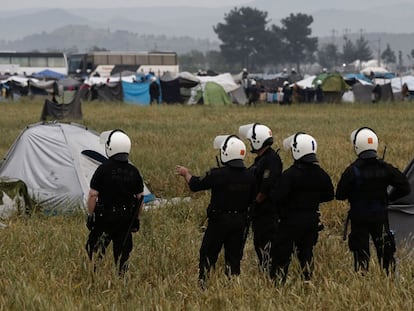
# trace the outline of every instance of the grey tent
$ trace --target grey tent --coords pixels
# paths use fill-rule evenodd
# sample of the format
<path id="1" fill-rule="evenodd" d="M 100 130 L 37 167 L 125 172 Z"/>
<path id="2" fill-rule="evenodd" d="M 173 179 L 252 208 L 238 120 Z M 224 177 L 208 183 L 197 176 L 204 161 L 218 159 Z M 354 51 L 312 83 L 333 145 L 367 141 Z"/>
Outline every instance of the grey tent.
<path id="1" fill-rule="evenodd" d="M 390 222 L 390 229 L 394 231 L 397 243 L 401 246 L 407 246 L 407 248 L 412 249 L 414 246 L 414 161 L 413 159 L 404 171 L 404 173 L 407 177 L 409 181 L 411 188 L 411 193 L 406 196 L 395 201 L 390 203 L 388 207 L 388 211 Z"/>
<path id="2" fill-rule="evenodd" d="M 28 126 L 19 136 L 11 147 L 0 166 L 0 178 L 12 178 L 22 180 L 26 185 L 30 196 L 43 210 L 47 214 L 60 214 L 85 209 L 90 180 L 97 167 L 106 159 L 104 145 L 99 143 L 99 134 L 83 126 L 72 123 L 63 123 L 49 122 L 47 123 L 39 123 Z M 155 198 L 145 186 L 144 195 L 144 201 L 148 202 Z"/>

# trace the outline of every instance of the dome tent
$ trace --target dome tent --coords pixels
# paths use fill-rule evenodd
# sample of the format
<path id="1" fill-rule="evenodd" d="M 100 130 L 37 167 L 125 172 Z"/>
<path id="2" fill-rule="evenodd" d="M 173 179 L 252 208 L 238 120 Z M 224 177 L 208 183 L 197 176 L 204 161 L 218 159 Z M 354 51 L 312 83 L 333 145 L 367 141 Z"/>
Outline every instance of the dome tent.
<path id="1" fill-rule="evenodd" d="M 328 102 L 336 102 L 341 101 L 342 96 L 349 88 L 344 79 L 339 73 L 321 73 L 315 77 L 312 83 L 315 89 L 316 88 L 318 79 L 322 82 L 321 86 L 324 93 L 325 101 Z"/>
<path id="2" fill-rule="evenodd" d="M 45 123 L 37 123 L 26 127 L 12 145 L 0 166 L 0 178 L 12 178 L 22 180 L 26 185 L 30 196 L 43 210 L 48 215 L 60 214 L 85 209 L 89 188 L 90 179 L 98 166 L 106 159 L 104 145 L 100 144 L 98 134 L 79 124 L 69 123 L 49 122 Z M 148 202 L 156 197 L 144 186 L 144 201 Z"/>

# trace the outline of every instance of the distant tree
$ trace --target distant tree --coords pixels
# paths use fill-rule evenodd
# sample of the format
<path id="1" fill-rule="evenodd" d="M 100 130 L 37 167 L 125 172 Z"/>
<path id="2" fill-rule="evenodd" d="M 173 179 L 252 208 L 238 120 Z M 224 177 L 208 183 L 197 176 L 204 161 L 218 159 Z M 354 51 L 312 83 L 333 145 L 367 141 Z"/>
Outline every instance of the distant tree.
<path id="1" fill-rule="evenodd" d="M 392 49 L 391 51 L 390 45 L 391 44 L 387 43 L 386 49 L 382 52 L 381 57 L 382 60 L 387 63 L 396 63 L 396 56 L 394 51 Z"/>
<path id="2" fill-rule="evenodd" d="M 414 49 L 412 49 L 410 55 L 411 53 L 411 57 L 414 58 Z"/>
<path id="3" fill-rule="evenodd" d="M 362 61 L 368 61 L 368 60 L 372 59 L 372 52 L 368 44 L 368 42 L 364 37 L 362 34 L 356 41 L 355 44 L 355 53 L 356 59 L 358 59 Z"/>
<path id="4" fill-rule="evenodd" d="M 298 13 L 297 15 L 293 14 L 281 20 L 282 26 L 282 32 L 286 45 L 286 49 L 285 53 L 287 61 L 295 64 L 299 71 L 301 63 L 313 61 L 315 51 L 317 51 L 318 41 L 317 37 L 310 37 L 312 31 L 310 26 L 313 22 L 313 17 L 309 15 Z"/>
<path id="5" fill-rule="evenodd" d="M 344 43 L 342 49 L 342 61 L 347 64 L 348 64 L 356 60 L 357 58 L 356 54 L 356 50 L 355 46 L 351 40 L 346 36 L 344 36 Z"/>
<path id="6" fill-rule="evenodd" d="M 227 62 L 226 60 L 220 52 L 221 51 L 208 51 L 205 53 L 206 63 L 205 68 L 220 72 L 236 72 L 241 69 L 237 67 L 235 67 Z"/>
<path id="7" fill-rule="evenodd" d="M 72 46 L 64 49 L 63 52 L 64 52 L 69 55 L 71 54 L 75 54 L 79 52 L 78 47 L 75 45 Z"/>
<path id="8" fill-rule="evenodd" d="M 101 47 L 99 47 L 95 45 L 93 46 L 88 50 L 91 52 L 96 52 L 109 51 L 108 49 Z"/>
<path id="9" fill-rule="evenodd" d="M 263 52 L 267 48 L 268 30 L 266 29 L 268 13 L 249 7 L 242 7 L 240 8 L 235 8 L 225 15 L 224 22 L 220 23 L 213 27 L 214 31 L 222 42 L 220 49 L 223 56 L 230 64 L 237 64 L 241 67 L 251 68 L 265 63 L 266 59 Z"/>
<path id="10" fill-rule="evenodd" d="M 181 69 L 184 71 L 197 72 L 198 69 L 205 69 L 206 62 L 206 58 L 204 54 L 202 52 L 195 50 L 193 50 L 188 53 L 178 55 L 178 59 Z"/>
<path id="11" fill-rule="evenodd" d="M 330 69 L 334 68 L 338 63 L 340 59 L 340 55 L 338 49 L 336 45 L 332 43 L 329 43 L 324 45 L 319 49 L 318 54 L 318 61 L 321 66 Z"/>
<path id="12" fill-rule="evenodd" d="M 399 71 L 403 71 L 404 64 L 403 61 L 402 52 L 400 49 L 398 52 L 398 69 Z"/>
<path id="13" fill-rule="evenodd" d="M 269 63 L 275 65 L 280 64 L 286 61 L 285 52 L 286 48 L 286 44 L 283 40 L 283 32 L 282 28 L 275 25 L 272 25 L 268 34 L 267 45 L 268 45 L 267 49 L 263 52 L 265 56 Z"/>

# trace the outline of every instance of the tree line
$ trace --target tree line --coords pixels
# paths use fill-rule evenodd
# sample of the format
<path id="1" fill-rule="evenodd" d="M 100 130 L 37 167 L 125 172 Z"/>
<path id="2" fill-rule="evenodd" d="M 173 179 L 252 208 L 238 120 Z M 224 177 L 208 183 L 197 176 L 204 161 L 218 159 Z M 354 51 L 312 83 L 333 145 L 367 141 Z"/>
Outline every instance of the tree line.
<path id="1" fill-rule="evenodd" d="M 383 51 L 373 52 L 369 46 L 369 42 L 362 33 L 354 42 L 344 34 L 342 48 L 334 43 L 326 43 L 319 46 L 317 37 L 312 36 L 311 25 L 314 21 L 312 16 L 303 13 L 291 14 L 281 20 L 281 27 L 270 23 L 267 12 L 249 7 L 242 7 L 233 9 L 224 16 L 224 21 L 212 27 L 221 42 L 219 51 L 209 51 L 204 53 L 196 50 L 180 55 L 180 65 L 182 70 L 195 71 L 201 68 L 211 68 L 221 71 L 231 71 L 236 72 L 242 70 L 239 68 L 249 68 L 249 71 L 262 72 L 266 69 L 275 70 L 281 66 L 292 66 L 299 72 L 303 64 L 316 63 L 330 70 L 335 70 L 356 60 L 365 61 L 375 58 L 381 63 L 396 64 L 399 70 L 403 69 L 403 56 L 400 50 L 397 55 L 388 43 Z M 407 57 L 414 58 L 414 48 Z"/>

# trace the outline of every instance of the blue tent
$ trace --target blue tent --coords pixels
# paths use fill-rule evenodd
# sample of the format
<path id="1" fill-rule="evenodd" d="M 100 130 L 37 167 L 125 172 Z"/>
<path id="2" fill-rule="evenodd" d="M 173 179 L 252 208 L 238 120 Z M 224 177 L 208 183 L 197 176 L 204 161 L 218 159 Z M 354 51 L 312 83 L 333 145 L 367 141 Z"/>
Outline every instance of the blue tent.
<path id="1" fill-rule="evenodd" d="M 47 69 L 43 70 L 32 75 L 34 77 L 40 79 L 55 79 L 57 80 L 65 78 L 66 76 L 57 72 Z"/>
<path id="2" fill-rule="evenodd" d="M 133 82 L 133 83 L 122 81 L 122 85 L 124 96 L 124 102 L 129 103 L 143 105 L 148 105 L 150 104 L 150 100 L 149 87 L 150 83 L 149 81 L 139 82 Z"/>
<path id="3" fill-rule="evenodd" d="M 361 80 L 366 82 L 372 84 L 372 82 L 368 77 L 363 74 L 359 73 L 349 73 L 344 75 L 344 79 L 348 84 L 352 84 L 356 82 L 357 80 Z"/>

